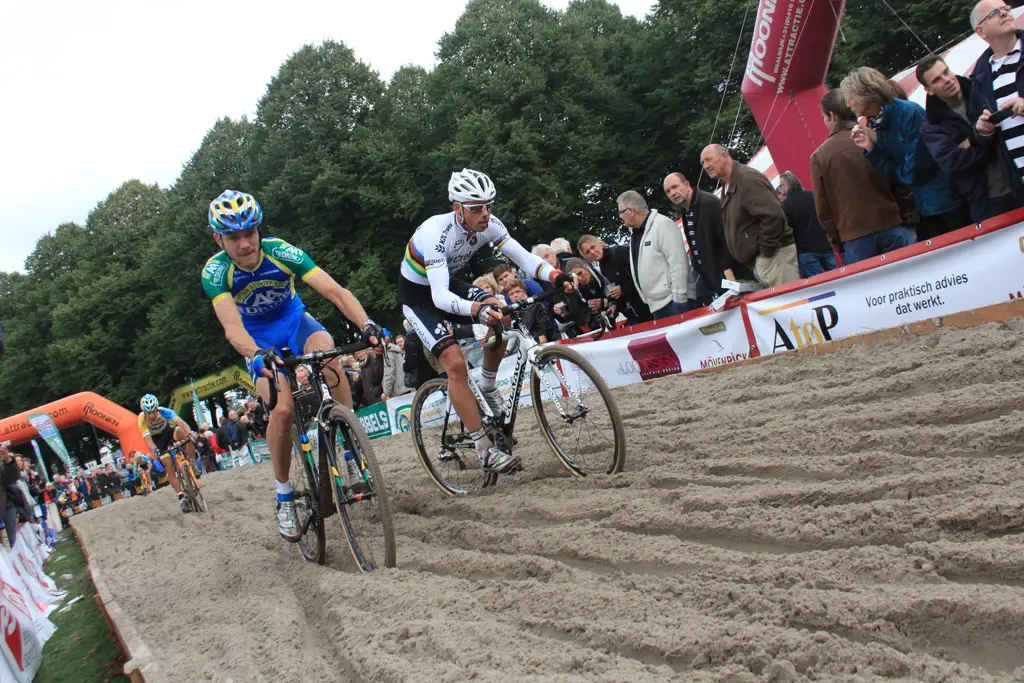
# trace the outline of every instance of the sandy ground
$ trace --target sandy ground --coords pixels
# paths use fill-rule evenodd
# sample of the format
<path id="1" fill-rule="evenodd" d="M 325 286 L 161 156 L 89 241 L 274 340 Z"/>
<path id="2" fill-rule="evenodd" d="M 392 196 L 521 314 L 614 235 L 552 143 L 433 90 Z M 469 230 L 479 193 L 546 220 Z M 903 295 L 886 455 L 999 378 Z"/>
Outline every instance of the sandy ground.
<path id="1" fill-rule="evenodd" d="M 543 443 L 530 412 L 521 415 L 519 448 L 529 470 L 480 496 L 456 499 L 442 497 L 422 471 L 406 435 L 376 442 L 396 513 L 399 569 L 356 575 L 336 517 L 328 521 L 329 567 L 308 565 L 274 530 L 272 477 L 266 464 L 204 478 L 211 515 L 182 517 L 168 491 L 112 505 L 75 518 L 94 563 L 169 681 L 304 681 L 591 680 L 784 681 L 808 678 L 856 680 L 889 677 L 936 681 L 1024 679 L 1024 321 L 965 330 L 942 329 L 928 337 L 867 345 L 824 357 L 800 355 L 711 375 L 672 378 L 616 391 L 630 437 L 626 473 L 613 477 L 572 480 Z"/>

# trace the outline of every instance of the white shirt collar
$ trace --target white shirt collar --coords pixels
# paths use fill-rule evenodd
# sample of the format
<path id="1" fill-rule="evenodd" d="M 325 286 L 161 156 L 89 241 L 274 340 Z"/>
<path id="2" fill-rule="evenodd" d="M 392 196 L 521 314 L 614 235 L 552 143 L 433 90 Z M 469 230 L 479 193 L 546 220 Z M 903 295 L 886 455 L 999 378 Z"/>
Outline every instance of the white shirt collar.
<path id="1" fill-rule="evenodd" d="M 1013 50 L 1005 56 L 1001 58 L 990 57 L 990 65 L 995 66 L 1001 65 L 1004 60 L 1011 55 L 1022 52 L 1024 49 L 1024 45 L 1022 45 L 1022 41 L 1019 37 Z"/>

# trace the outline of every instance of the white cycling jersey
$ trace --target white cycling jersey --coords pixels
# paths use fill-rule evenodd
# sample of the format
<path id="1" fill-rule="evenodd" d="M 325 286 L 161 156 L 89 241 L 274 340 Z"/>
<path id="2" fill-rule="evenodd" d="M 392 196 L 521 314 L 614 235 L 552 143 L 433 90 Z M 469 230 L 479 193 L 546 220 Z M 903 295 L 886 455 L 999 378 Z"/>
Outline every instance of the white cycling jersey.
<path id="1" fill-rule="evenodd" d="M 430 287 L 433 304 L 441 310 L 464 316 L 471 316 L 473 302 L 459 297 L 450 291 L 450 275 L 465 266 L 481 247 L 489 243 L 518 265 L 523 271 L 540 280 L 548 280 L 555 271 L 547 262 L 523 248 L 509 233 L 507 229 L 498 218 L 491 216 L 487 229 L 479 233 L 468 231 L 459 225 L 454 211 L 431 217 L 418 227 L 409 241 L 401 267 L 401 276 L 413 283 Z"/>

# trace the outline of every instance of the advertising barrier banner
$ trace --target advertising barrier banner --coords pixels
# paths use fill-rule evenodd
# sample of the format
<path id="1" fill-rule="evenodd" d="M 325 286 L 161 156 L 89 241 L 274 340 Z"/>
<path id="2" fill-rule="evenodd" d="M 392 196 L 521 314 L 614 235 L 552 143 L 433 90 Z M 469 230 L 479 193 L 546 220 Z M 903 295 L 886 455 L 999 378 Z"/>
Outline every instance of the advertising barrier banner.
<path id="1" fill-rule="evenodd" d="M 570 346 L 589 360 L 611 388 L 675 374 L 715 367 L 749 358 L 750 350 L 741 310 L 733 308 L 650 331 Z"/>
<path id="2" fill-rule="evenodd" d="M 1024 288 L 1024 223 L 1008 228 L 826 283 L 747 303 L 749 319 L 760 354 L 766 355 L 809 346 L 819 343 L 916 322 L 1008 301 Z"/>

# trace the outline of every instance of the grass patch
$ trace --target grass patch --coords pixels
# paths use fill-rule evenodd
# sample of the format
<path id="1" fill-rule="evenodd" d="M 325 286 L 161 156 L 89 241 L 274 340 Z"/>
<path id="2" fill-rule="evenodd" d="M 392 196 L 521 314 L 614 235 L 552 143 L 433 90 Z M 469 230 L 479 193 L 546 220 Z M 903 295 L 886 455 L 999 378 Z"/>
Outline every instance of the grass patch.
<path id="1" fill-rule="evenodd" d="M 95 598 L 97 591 L 91 579 L 83 551 L 71 531 L 66 529 L 46 565 L 46 572 L 53 577 L 60 588 L 67 591 L 67 597 L 49 618 L 58 629 L 44 647 L 42 662 L 34 683 L 127 683 L 130 679 L 123 674 L 123 655 Z M 59 611 L 77 596 L 83 596 L 65 612 Z M 63 575 L 71 575 L 72 579 L 64 580 Z"/>

